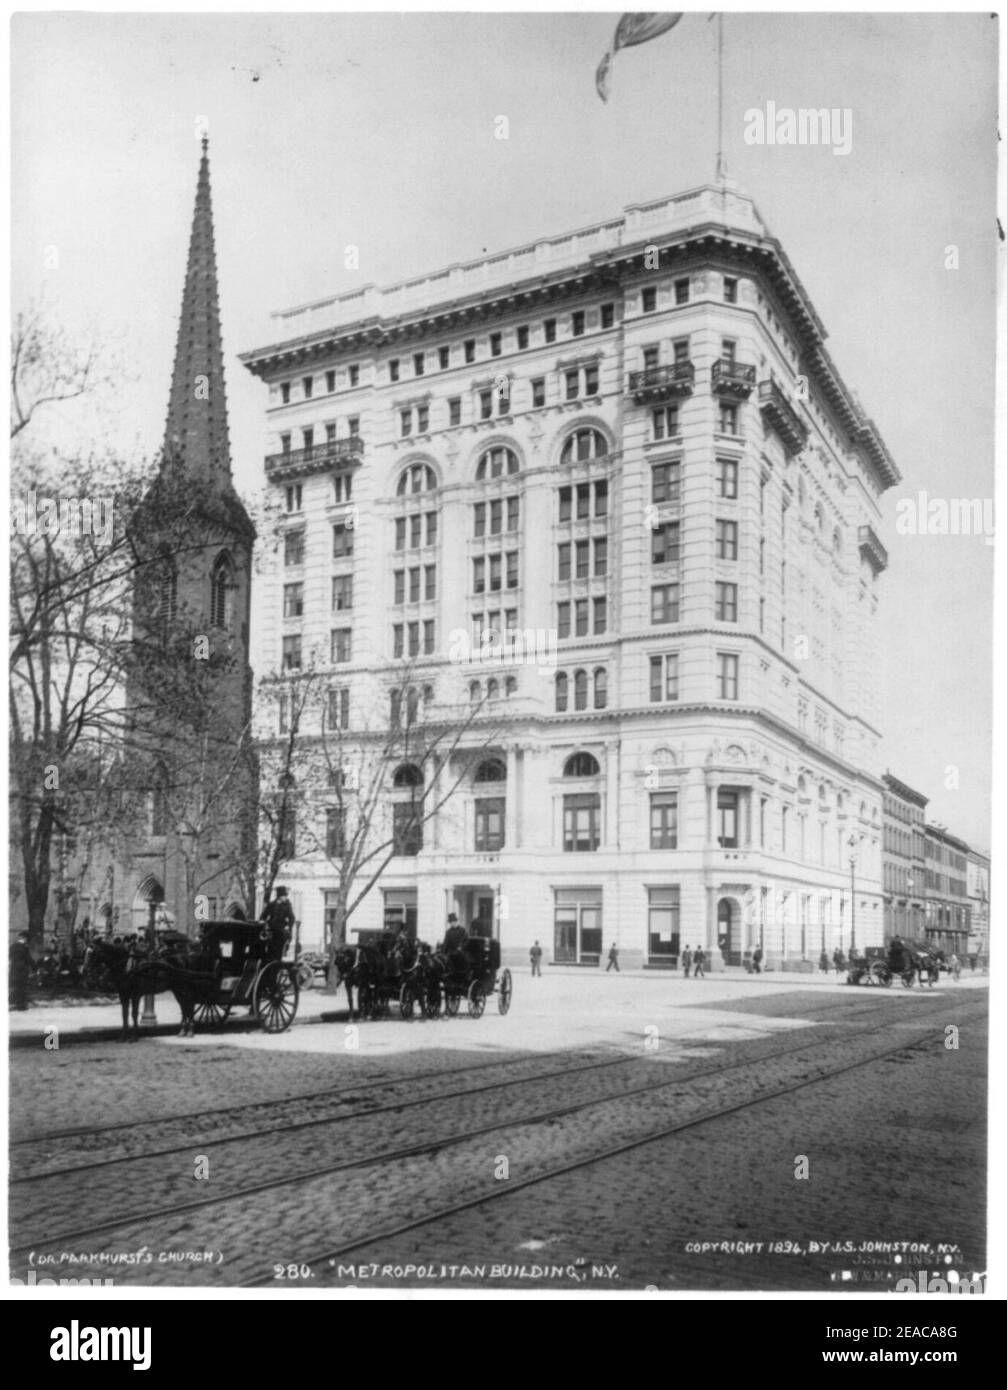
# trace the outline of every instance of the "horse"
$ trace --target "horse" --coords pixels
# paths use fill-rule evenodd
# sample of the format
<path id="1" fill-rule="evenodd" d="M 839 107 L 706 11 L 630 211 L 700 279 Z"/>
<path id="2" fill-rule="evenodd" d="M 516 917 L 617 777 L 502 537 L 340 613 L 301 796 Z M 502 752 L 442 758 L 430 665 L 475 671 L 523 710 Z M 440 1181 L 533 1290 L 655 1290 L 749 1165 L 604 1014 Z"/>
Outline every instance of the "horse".
<path id="1" fill-rule="evenodd" d="M 152 991 L 137 988 L 139 958 L 131 946 L 121 943 L 98 940 L 91 943 L 88 955 L 87 968 L 107 979 L 111 990 L 117 994 L 122 1011 L 123 1027 L 123 1040 L 136 1041 L 139 1036 L 139 1003 L 142 995 Z M 129 1025 L 130 1011 L 132 1015 L 132 1034 Z"/>
<path id="2" fill-rule="evenodd" d="M 369 963 L 361 947 L 345 945 L 336 950 L 332 958 L 335 969 L 334 991 L 338 992 L 339 984 L 345 984 L 348 1003 L 349 1019 L 352 1023 L 354 1017 L 353 998 L 353 988 L 357 990 L 359 1012 L 361 991 L 368 986 L 370 974 Z"/>
<path id="3" fill-rule="evenodd" d="M 924 976 L 926 976 L 926 982 L 931 988 L 935 984 L 939 984 L 940 974 L 940 959 L 941 953 L 924 953 L 919 954 L 917 958 L 917 965 L 919 982 L 921 987 L 924 983 Z"/>

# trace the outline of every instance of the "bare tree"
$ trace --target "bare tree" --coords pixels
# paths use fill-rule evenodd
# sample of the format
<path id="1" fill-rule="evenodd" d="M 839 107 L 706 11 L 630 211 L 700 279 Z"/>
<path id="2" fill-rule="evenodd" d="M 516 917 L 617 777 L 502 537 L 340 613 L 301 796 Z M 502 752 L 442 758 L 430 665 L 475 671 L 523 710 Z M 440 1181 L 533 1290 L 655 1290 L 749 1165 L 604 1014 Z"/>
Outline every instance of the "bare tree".
<path id="1" fill-rule="evenodd" d="M 11 336 L 11 416 L 10 433 L 12 440 L 30 425 L 37 411 L 48 405 L 75 399 L 83 395 L 93 383 L 97 369 L 98 355 L 93 347 L 80 351 L 73 346 L 66 335 L 47 324 L 40 309 L 34 308 L 18 315 Z"/>

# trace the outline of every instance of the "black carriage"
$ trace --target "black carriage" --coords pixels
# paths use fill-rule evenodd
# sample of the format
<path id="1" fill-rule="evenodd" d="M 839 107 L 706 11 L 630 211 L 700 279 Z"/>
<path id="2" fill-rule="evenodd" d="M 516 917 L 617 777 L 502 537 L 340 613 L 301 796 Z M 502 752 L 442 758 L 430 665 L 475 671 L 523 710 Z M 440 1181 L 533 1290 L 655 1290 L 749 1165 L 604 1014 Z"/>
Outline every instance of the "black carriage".
<path id="1" fill-rule="evenodd" d="M 886 947 L 867 947 L 861 955 L 850 955 L 847 980 L 852 985 L 864 984 L 890 987 L 896 977 L 900 979 L 904 987 L 913 987 L 918 973 L 928 971 L 930 957 L 913 943 L 893 939 Z"/>
<path id="2" fill-rule="evenodd" d="M 471 1017 L 478 1018 L 484 1013 L 488 997 L 496 993 L 499 1013 L 504 1016 L 509 1011 L 513 989 L 511 971 L 505 968 L 501 970 L 500 944 L 498 940 L 477 936 L 469 936 L 454 949 L 440 952 L 443 971 L 440 987 L 444 1011 L 449 1018 L 457 1015 L 463 998 L 467 1000 L 468 1012 Z"/>
<path id="3" fill-rule="evenodd" d="M 214 1026 L 224 1022 L 234 1007 L 247 1007 L 268 1034 L 287 1031 L 296 1016 L 299 991 L 296 966 L 275 958 L 269 947 L 268 934 L 262 923 L 227 920 L 202 923 L 198 952 L 186 960 L 186 970 L 191 976 L 195 999 L 194 1022 Z"/>

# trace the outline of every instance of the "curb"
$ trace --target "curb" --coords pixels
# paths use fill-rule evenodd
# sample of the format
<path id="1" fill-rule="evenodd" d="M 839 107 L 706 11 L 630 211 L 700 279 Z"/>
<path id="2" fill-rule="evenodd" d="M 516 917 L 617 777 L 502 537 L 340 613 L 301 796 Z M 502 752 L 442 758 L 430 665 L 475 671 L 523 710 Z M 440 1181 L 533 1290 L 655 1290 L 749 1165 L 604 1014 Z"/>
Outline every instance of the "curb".
<path id="1" fill-rule="evenodd" d="M 66 1042 L 124 1042 L 121 1026 L 110 1027 L 106 1025 L 71 1027 L 67 1028 L 49 1023 L 40 1024 L 38 1031 L 19 1030 L 9 1034 L 8 1042 L 9 1050 L 38 1046 L 40 1037 L 48 1027 L 59 1026 L 60 1047 Z M 291 1028 L 318 1024 L 348 1021 L 348 1009 L 327 1011 L 315 1015 L 295 1020 Z M 148 1038 L 178 1037 L 178 1023 L 169 1024 L 141 1025 L 137 1042 Z M 227 1032 L 226 1028 L 217 1031 L 217 1036 L 225 1037 Z"/>

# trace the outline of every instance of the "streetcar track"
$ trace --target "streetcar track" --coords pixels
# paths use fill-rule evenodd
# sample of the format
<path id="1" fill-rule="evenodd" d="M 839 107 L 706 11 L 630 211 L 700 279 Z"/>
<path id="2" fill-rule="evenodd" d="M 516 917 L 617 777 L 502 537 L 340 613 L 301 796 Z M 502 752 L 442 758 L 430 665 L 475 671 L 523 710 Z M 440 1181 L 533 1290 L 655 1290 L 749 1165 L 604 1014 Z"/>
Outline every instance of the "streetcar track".
<path id="1" fill-rule="evenodd" d="M 286 1133 L 401 1111 L 444 1100 L 477 1095 L 515 1085 L 560 1078 L 640 1061 L 640 1055 L 620 1055 L 513 1079 L 507 1078 L 480 1086 L 395 1102 L 359 1111 L 292 1122 L 282 1121 L 273 1126 L 223 1135 L 216 1140 L 197 1133 L 188 1137 L 184 1143 L 89 1162 L 57 1167 L 11 1177 L 10 1185 L 25 1184 L 59 1176 L 98 1171 L 108 1167 L 186 1152 L 197 1146 L 207 1148 L 255 1139 L 277 1133 Z M 495 1066 L 527 1064 L 533 1060 L 530 1056 L 508 1062 L 498 1062 L 443 1072 L 425 1073 L 423 1079 L 442 1079 L 491 1069 Z M 257 1108 L 275 1109 L 277 1105 L 296 1103 L 299 1097 L 289 1101 L 257 1103 Z M 679 1073 L 675 1079 L 685 1083 L 695 1079 L 697 1073 Z M 541 1056 L 569 1058 L 578 1054 L 567 1050 Z M 333 1092 L 333 1098 L 356 1094 L 358 1088 Z M 121 1130 L 121 1125 L 95 1131 L 83 1131 L 89 1135 Z M 414 1076 L 383 1083 L 387 1086 L 421 1079 Z M 819 1012 L 834 1013 L 847 1006 L 822 1007 Z M 725 1068 L 716 1067 L 701 1074 L 714 1075 Z M 328 1092 L 312 1093 L 312 1099 L 328 1096 Z M 176 1119 L 143 1123 L 177 1123 Z M 859 1008 L 857 1016 L 869 1013 L 868 1008 Z M 770 1053 L 764 1060 L 773 1060 L 780 1053 Z M 197 1112 L 191 1117 L 201 1119 L 207 1112 Z M 626 1034 L 638 1040 L 639 1034 Z M 688 1033 L 683 1042 L 688 1046 Z"/>
<path id="2" fill-rule="evenodd" d="M 682 1085 L 688 1078 L 678 1076 L 618 1093 L 518 1117 L 514 1116 L 433 1140 L 271 1179 L 227 1194 L 202 1198 L 164 1208 L 117 1215 L 114 1219 L 18 1243 L 9 1250 L 11 1255 L 29 1252 L 41 1245 L 67 1245 L 78 1240 L 138 1224 L 146 1224 L 237 1201 L 344 1172 L 431 1154 L 501 1130 L 548 1122 L 620 1100 Z M 509 1192 L 575 1170 L 730 1113 L 769 1100 L 864 1065 L 873 1063 L 926 1041 L 926 1031 L 913 1043 L 903 1040 L 894 1046 L 827 1072 L 799 1078 L 791 1084 L 701 1116 L 553 1170 L 549 1173 L 508 1185 Z M 339 1254 L 401 1233 L 482 1204 L 500 1194 L 485 1195 L 376 1236 L 363 1237 L 333 1253 Z M 799 1046 L 781 1049 L 775 1053 L 735 1061 L 694 1076 L 691 1080 L 705 1079 L 795 1054 L 817 1045 L 806 1037 Z M 858 1039 L 882 1031 L 885 1023 L 858 1031 Z M 821 1039 L 821 1046 L 831 1046 L 834 1039 Z"/>

